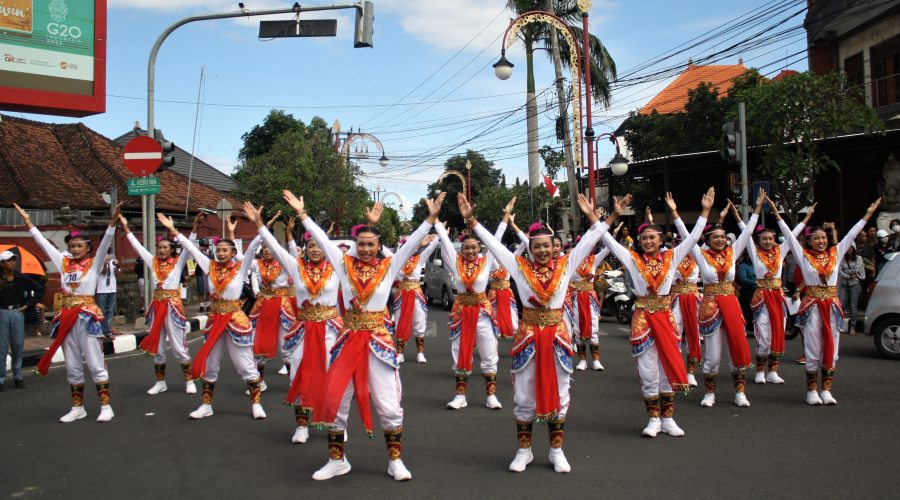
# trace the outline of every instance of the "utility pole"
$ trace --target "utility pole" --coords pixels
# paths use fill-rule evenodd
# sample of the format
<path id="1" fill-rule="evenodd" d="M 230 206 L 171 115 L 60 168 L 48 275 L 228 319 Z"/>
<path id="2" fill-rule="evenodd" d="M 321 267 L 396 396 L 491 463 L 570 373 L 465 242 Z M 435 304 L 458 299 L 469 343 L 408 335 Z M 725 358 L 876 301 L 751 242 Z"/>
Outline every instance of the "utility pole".
<path id="1" fill-rule="evenodd" d="M 578 190 L 576 173 L 574 167 L 575 163 L 573 153 L 567 113 L 566 93 L 564 89 L 557 31 L 554 25 L 550 24 L 550 35 L 552 54 L 555 71 L 559 113 L 563 123 L 564 141 L 564 147 L 566 162 L 566 169 L 569 188 L 569 204 L 571 209 L 577 206 L 577 196 Z M 581 232 L 580 217 L 570 216 L 573 222 L 577 232 Z M 555 15 L 553 0 L 547 0 L 546 11 Z"/>
<path id="2" fill-rule="evenodd" d="M 740 148 L 741 160 L 741 187 L 742 209 L 742 216 L 743 220 L 748 220 L 749 214 L 749 197 L 748 193 L 749 189 L 749 184 L 747 164 L 746 141 L 746 118 L 745 103 L 741 102 L 738 104 L 739 116 L 739 124 L 741 140 Z"/>

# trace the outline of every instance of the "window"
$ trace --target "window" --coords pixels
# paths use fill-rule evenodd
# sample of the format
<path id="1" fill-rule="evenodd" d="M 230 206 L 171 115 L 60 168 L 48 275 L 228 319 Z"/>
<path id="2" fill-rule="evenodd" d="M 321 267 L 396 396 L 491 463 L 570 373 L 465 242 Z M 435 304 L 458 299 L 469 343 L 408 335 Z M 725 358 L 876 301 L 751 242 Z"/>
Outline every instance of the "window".
<path id="1" fill-rule="evenodd" d="M 860 86 L 864 84 L 863 57 L 863 53 L 859 53 L 844 60 L 844 70 L 847 75 L 849 82 L 852 84 Z"/>
<path id="2" fill-rule="evenodd" d="M 900 102 L 900 35 L 884 42 L 870 49 L 870 56 L 872 76 L 872 94 L 874 107 L 881 107 Z"/>

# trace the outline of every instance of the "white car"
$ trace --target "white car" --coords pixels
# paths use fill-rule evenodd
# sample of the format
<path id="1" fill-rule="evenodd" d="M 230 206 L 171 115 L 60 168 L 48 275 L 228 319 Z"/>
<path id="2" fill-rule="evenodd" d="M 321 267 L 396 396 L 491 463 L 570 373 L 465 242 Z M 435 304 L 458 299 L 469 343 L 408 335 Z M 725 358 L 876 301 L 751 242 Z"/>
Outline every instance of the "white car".
<path id="1" fill-rule="evenodd" d="M 873 336 L 877 350 L 884 356 L 890 359 L 900 360 L 900 258 L 896 258 L 900 253 L 886 254 L 887 261 L 877 275 L 875 282 L 871 285 L 869 299 L 865 314 L 865 328 L 867 334 Z"/>

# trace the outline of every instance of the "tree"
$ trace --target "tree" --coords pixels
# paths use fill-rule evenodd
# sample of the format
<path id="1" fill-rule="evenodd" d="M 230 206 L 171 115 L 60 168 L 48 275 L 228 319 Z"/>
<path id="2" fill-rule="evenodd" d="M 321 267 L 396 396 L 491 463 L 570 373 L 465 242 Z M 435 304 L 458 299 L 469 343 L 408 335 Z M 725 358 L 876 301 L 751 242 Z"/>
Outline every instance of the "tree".
<path id="1" fill-rule="evenodd" d="M 244 144 L 238 154 L 238 161 L 243 162 L 264 154 L 270 150 L 279 136 L 289 132 L 303 132 L 307 126 L 300 120 L 294 119 L 293 114 L 287 114 L 282 110 L 272 109 L 263 121 L 263 125 L 256 125 L 248 132 L 243 134 L 241 138 Z"/>
<path id="2" fill-rule="evenodd" d="M 814 189 L 817 175 L 829 168 L 841 169 L 838 163 L 820 151 L 819 140 L 861 128 L 867 135 L 883 133 L 884 125 L 873 108 L 865 104 L 865 95 L 862 87 L 850 84 L 844 73 L 829 73 L 821 76 L 808 72 L 785 77 L 767 84 L 750 87 L 739 92 L 735 99 L 746 102 L 748 145 L 758 146 L 763 161 L 756 170 L 769 180 L 773 198 L 796 224 L 801 209 L 813 205 Z M 728 120 L 737 119 L 736 111 L 729 114 Z"/>
<path id="3" fill-rule="evenodd" d="M 471 190 L 474 201 L 482 190 L 501 184 L 502 174 L 500 170 L 493 167 L 494 163 L 486 160 L 481 153 L 468 149 L 465 155 L 456 155 L 448 159 L 445 164 L 445 171 L 454 170 L 460 172 L 464 177 L 468 174 L 465 166 L 467 160 L 471 162 Z M 439 219 L 450 227 L 462 227 L 463 220 L 459 213 L 458 206 L 455 198 L 457 193 L 465 193 L 462 182 L 457 176 L 449 175 L 439 184 L 434 182 L 428 186 L 427 198 L 435 198 L 439 192 L 445 191 L 449 194 L 441 208 Z M 428 210 L 424 200 L 420 200 L 413 208 L 413 220 L 415 225 L 421 224 L 428 215 Z"/>

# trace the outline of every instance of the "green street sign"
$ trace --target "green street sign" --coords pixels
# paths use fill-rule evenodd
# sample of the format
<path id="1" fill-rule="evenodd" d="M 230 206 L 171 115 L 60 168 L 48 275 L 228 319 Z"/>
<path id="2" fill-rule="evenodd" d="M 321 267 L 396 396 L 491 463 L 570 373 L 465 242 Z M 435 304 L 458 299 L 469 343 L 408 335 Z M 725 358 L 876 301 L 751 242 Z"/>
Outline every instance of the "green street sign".
<path id="1" fill-rule="evenodd" d="M 135 178 L 127 180 L 128 192 L 129 195 L 154 195 L 160 193 L 160 182 L 158 177 L 145 177 L 143 178 Z"/>

